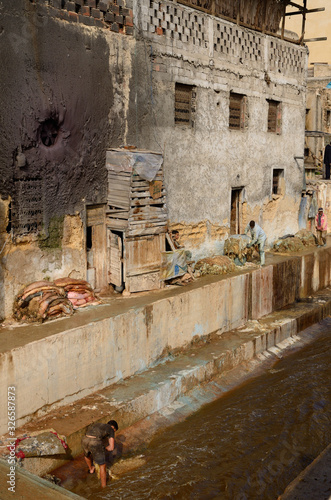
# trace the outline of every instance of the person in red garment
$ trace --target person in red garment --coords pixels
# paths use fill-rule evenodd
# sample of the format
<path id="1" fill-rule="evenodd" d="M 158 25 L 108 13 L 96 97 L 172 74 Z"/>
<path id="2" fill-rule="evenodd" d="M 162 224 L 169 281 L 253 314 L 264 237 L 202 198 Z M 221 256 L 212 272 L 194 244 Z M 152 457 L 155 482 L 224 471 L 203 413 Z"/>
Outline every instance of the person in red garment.
<path id="1" fill-rule="evenodd" d="M 323 212 L 323 208 L 319 208 L 316 216 L 315 223 L 317 235 L 318 247 L 325 246 L 326 246 L 327 221 L 326 215 Z"/>
<path id="2" fill-rule="evenodd" d="M 99 465 L 101 485 L 104 489 L 106 485 L 107 472 L 106 463 L 106 452 L 113 452 L 115 448 L 115 433 L 118 429 L 118 423 L 114 420 L 110 420 L 107 424 L 99 423 L 91 424 L 87 429 L 86 434 L 82 439 L 82 445 L 85 460 L 89 468 L 89 473 L 94 473 L 95 469 L 93 462 Z"/>

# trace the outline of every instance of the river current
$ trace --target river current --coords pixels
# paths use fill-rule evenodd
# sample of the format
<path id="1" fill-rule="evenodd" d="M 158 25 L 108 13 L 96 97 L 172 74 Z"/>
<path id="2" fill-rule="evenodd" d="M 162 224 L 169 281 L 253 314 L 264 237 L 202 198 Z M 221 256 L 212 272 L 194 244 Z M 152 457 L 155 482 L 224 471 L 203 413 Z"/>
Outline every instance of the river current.
<path id="1" fill-rule="evenodd" d="M 96 500 L 100 499 L 161 500 L 170 499 L 187 500 L 195 499 L 214 500 L 276 500 L 290 482 L 323 451 L 331 441 L 331 386 L 330 382 L 331 366 L 331 322 L 327 320 L 321 336 L 312 343 L 280 360 L 264 374 L 253 379 L 208 405 L 181 423 L 158 434 L 146 448 L 139 451 L 144 454 L 145 464 L 110 482 L 102 491 L 96 478 L 88 478 L 85 484 L 72 490 L 86 498 Z"/>

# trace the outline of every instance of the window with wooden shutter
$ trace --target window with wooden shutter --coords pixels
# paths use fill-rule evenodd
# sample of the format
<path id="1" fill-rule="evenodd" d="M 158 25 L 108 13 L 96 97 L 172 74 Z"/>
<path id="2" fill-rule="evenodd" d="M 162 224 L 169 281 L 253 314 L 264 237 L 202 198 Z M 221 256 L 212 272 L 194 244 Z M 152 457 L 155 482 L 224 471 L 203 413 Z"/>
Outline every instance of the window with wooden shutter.
<path id="1" fill-rule="evenodd" d="M 185 126 L 191 126 L 193 122 L 192 117 L 193 109 L 193 99 L 195 99 L 195 92 L 193 86 L 184 84 L 176 83 L 175 88 L 175 124 Z"/>
<path id="2" fill-rule="evenodd" d="M 246 96 L 239 94 L 234 93 L 230 92 L 229 113 L 229 128 L 231 129 L 240 130 L 244 129 L 245 125 L 246 113 Z"/>
<path id="3" fill-rule="evenodd" d="M 268 132 L 273 132 L 279 134 L 281 133 L 281 103 L 277 101 L 272 100 L 268 100 Z"/>

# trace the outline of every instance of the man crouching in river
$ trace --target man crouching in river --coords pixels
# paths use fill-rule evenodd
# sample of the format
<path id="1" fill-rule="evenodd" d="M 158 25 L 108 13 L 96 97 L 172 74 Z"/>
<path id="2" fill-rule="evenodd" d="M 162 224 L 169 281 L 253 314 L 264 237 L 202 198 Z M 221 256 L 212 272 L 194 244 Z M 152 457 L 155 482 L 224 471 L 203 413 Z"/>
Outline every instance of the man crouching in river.
<path id="1" fill-rule="evenodd" d="M 99 423 L 91 424 L 87 429 L 86 434 L 82 439 L 82 445 L 85 460 L 89 468 L 89 473 L 94 473 L 95 469 L 93 462 L 99 465 L 100 471 L 101 487 L 106 487 L 107 470 L 106 461 L 106 450 L 109 452 L 113 452 L 115 448 L 115 433 L 118 429 L 118 423 L 114 420 L 110 420 L 107 424 Z"/>

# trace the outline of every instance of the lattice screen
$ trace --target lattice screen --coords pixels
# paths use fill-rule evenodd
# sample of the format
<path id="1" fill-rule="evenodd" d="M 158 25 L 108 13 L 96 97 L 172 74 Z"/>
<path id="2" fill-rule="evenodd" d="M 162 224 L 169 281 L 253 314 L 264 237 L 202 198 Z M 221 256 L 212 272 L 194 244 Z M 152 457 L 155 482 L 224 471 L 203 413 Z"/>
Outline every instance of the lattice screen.
<path id="1" fill-rule="evenodd" d="M 43 216 L 43 211 L 42 180 L 38 178 L 34 178 L 32 179 L 23 179 L 15 180 L 15 187 L 14 196 L 12 200 L 12 228 L 14 235 L 21 235 L 39 232 L 42 228 Z"/>

